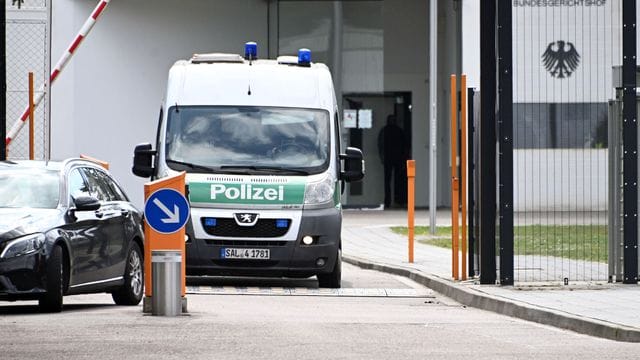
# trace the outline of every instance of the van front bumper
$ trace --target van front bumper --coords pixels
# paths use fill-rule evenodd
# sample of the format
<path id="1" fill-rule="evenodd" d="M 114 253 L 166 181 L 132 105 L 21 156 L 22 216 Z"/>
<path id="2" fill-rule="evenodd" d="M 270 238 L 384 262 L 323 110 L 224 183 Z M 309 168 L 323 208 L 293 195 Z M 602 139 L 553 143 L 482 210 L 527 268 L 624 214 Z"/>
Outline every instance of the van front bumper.
<path id="1" fill-rule="evenodd" d="M 191 240 L 186 245 L 186 269 L 187 275 L 214 275 L 268 277 L 308 277 L 319 274 L 329 273 L 333 270 L 340 245 L 341 217 L 341 210 L 337 208 L 315 210 L 303 210 L 300 226 L 294 240 L 280 240 L 268 238 L 250 239 L 235 237 L 229 237 L 224 239 L 214 238 L 196 238 L 190 221 L 187 227 L 187 232 Z M 269 259 L 228 259 L 221 256 L 227 248 L 242 249 L 268 249 L 270 254 Z M 302 238 L 308 235 L 315 239 L 314 243 L 310 245 L 302 244 Z"/>

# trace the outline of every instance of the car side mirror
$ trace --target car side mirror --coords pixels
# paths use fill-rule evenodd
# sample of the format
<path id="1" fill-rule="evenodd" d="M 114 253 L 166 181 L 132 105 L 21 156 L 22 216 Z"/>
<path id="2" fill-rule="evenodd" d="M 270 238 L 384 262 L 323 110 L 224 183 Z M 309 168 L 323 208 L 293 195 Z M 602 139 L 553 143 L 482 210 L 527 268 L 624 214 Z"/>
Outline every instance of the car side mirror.
<path id="1" fill-rule="evenodd" d="M 154 172 L 153 164 L 153 158 L 156 154 L 156 150 L 152 150 L 152 145 L 148 143 L 143 143 L 136 146 L 134 150 L 134 155 L 132 171 L 134 175 L 145 178 L 148 178 L 152 176 Z"/>
<path id="2" fill-rule="evenodd" d="M 340 158 L 343 163 L 343 170 L 340 174 L 340 178 L 346 182 L 359 181 L 364 177 L 365 173 L 365 165 L 362 152 L 360 149 L 352 147 L 347 147 L 344 154 L 340 154 Z"/>
<path id="3" fill-rule="evenodd" d="M 74 199 L 75 211 L 93 211 L 99 209 L 101 205 L 99 200 L 92 196 L 83 196 L 78 197 Z"/>

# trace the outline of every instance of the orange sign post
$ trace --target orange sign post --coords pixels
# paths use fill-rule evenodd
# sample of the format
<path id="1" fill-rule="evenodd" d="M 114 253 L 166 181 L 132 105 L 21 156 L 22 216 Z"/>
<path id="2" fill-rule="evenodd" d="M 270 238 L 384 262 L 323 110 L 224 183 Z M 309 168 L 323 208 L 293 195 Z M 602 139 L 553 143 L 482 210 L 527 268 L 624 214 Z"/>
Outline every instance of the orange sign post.
<path id="1" fill-rule="evenodd" d="M 408 258 L 409 263 L 414 263 L 414 232 L 415 228 L 414 224 L 415 216 L 414 212 L 415 208 L 415 160 L 407 160 L 407 169 L 408 191 Z"/>
<path id="2" fill-rule="evenodd" d="M 182 172 L 176 176 L 164 178 L 144 184 L 145 206 L 145 222 L 144 226 L 145 244 L 144 254 L 145 292 L 143 307 L 143 312 L 151 312 L 152 284 L 152 251 L 159 250 L 169 250 L 180 251 L 182 255 L 181 272 L 181 292 L 183 312 L 186 312 L 186 297 L 185 234 L 184 222 L 189 215 L 183 208 L 182 213 L 178 213 L 179 209 L 178 205 L 171 203 L 171 198 L 164 199 L 156 195 L 167 192 L 185 196 L 185 181 L 186 173 Z M 154 223 L 161 224 L 175 223 L 174 229 L 166 230 L 160 226 L 154 225 Z M 154 213 L 147 211 L 153 206 L 158 207 Z"/>

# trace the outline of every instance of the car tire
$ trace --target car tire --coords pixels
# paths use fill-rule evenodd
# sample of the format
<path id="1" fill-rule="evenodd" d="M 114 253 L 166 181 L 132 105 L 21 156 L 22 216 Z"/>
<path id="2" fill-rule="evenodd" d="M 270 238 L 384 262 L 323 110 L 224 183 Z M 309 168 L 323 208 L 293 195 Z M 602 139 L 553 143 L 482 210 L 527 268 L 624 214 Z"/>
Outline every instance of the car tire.
<path id="1" fill-rule="evenodd" d="M 339 248 L 337 255 L 335 264 L 333 269 L 331 273 L 325 274 L 318 274 L 317 276 L 320 289 L 321 288 L 341 288 L 341 266 L 342 260 L 341 255 L 341 251 Z"/>
<path id="2" fill-rule="evenodd" d="M 126 305 L 131 306 L 139 304 L 143 296 L 144 274 L 144 269 L 142 253 L 140 247 L 133 241 L 128 253 L 126 263 L 124 276 L 124 283 L 122 287 L 116 291 L 112 293 L 112 298 L 117 305 Z"/>
<path id="3" fill-rule="evenodd" d="M 46 292 L 39 300 L 39 307 L 42 312 L 62 312 L 65 279 L 64 266 L 64 253 L 62 247 L 56 244 L 51 250 L 51 254 L 46 263 L 46 277 L 45 282 Z"/>

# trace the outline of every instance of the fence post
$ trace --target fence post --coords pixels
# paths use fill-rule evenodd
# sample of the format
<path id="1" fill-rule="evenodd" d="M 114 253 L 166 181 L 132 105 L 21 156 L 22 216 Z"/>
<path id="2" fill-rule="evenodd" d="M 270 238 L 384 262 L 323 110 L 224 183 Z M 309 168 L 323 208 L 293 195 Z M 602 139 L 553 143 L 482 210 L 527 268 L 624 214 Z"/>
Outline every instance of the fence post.
<path id="1" fill-rule="evenodd" d="M 638 280 L 638 218 L 637 214 L 638 202 L 637 182 L 638 178 L 637 149 L 637 118 L 638 112 L 637 108 L 636 79 L 636 37 L 636 1 L 623 1 L 623 63 L 622 76 L 624 93 L 623 99 L 623 182 L 624 216 L 623 220 L 624 232 L 624 275 L 623 284 L 637 284 Z"/>
<path id="2" fill-rule="evenodd" d="M 458 164 L 457 160 L 458 156 L 457 141 L 458 132 L 457 119 L 457 92 L 456 75 L 450 75 L 450 82 L 451 128 L 451 184 L 452 202 L 451 206 L 452 226 L 452 276 L 454 280 L 459 280 L 459 256 L 458 252 L 459 232 L 459 181 L 457 173 L 458 168 Z"/>
<path id="3" fill-rule="evenodd" d="M 500 252 L 500 285 L 514 285 L 514 248 L 513 193 L 513 121 L 512 42 L 512 2 L 508 0 L 498 0 L 498 33 L 499 91 L 498 114 L 500 159 L 499 160 L 499 180 Z"/>
<path id="4" fill-rule="evenodd" d="M 468 91 L 468 139 L 468 178 L 467 182 L 468 190 L 468 264 L 468 277 L 475 277 L 475 263 L 474 258 L 476 251 L 476 230 L 477 226 L 476 219 L 477 214 L 476 191 L 475 192 L 477 179 L 474 174 L 476 170 L 475 166 L 476 158 L 475 150 L 476 146 L 475 133 L 475 126 L 476 122 L 475 115 L 475 109 L 474 105 L 477 94 L 472 87 Z"/>
<path id="5" fill-rule="evenodd" d="M 462 73 L 461 78 L 460 95 L 461 93 L 460 106 L 461 110 L 460 115 L 460 126 L 461 130 L 460 149 L 460 173 L 461 183 L 460 187 L 461 199 L 461 275 L 461 280 L 467 280 L 467 123 L 466 119 L 467 115 L 467 103 L 466 80 L 466 75 Z"/>
<path id="6" fill-rule="evenodd" d="M 496 25 L 493 20 L 496 16 L 496 6 L 495 1 L 480 1 L 480 18 L 484 19 L 480 26 L 480 80 L 481 88 L 480 92 L 481 102 L 480 135 L 476 138 L 480 139 L 480 160 L 479 167 L 480 219 L 479 223 L 480 229 L 480 284 L 495 284 L 496 278 L 496 254 L 495 250 L 496 204 L 496 115 L 495 111 L 496 103 Z"/>

